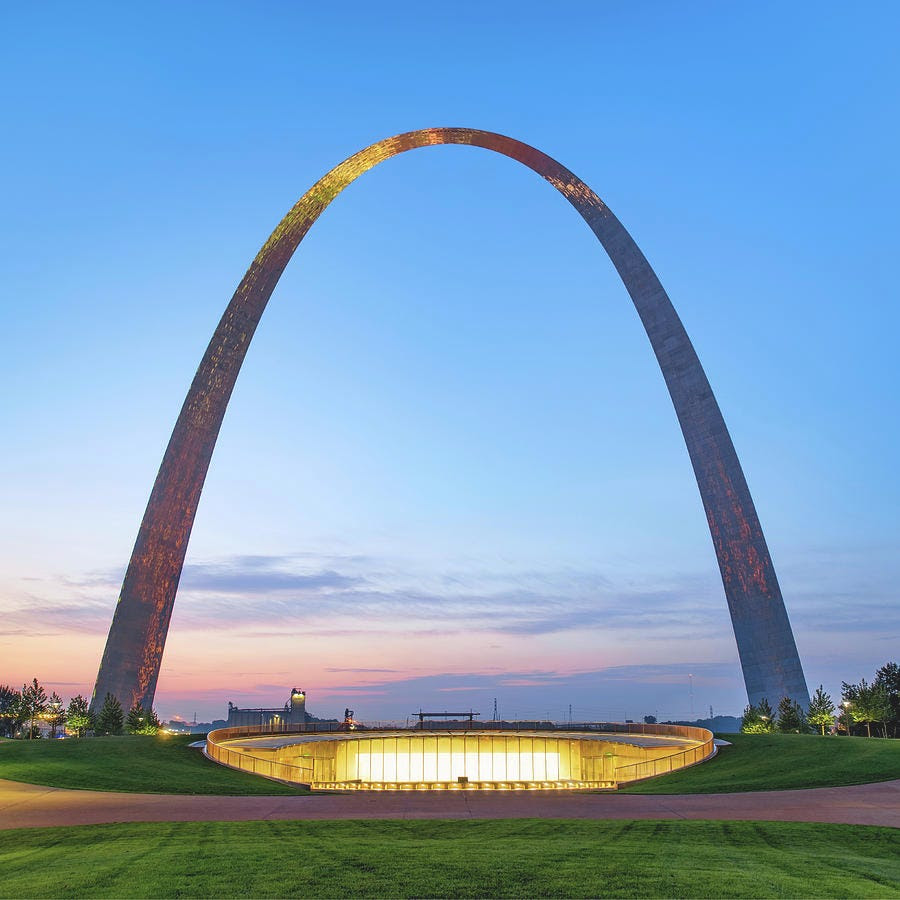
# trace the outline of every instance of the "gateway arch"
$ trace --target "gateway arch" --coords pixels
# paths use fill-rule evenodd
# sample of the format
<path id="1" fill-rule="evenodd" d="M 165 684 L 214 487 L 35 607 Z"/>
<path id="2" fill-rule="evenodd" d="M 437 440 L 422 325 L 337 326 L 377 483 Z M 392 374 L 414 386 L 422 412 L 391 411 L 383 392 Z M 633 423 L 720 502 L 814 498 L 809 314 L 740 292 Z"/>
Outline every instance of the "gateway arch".
<path id="1" fill-rule="evenodd" d="M 470 145 L 494 151 L 524 164 L 550 183 L 573 205 L 604 247 L 632 299 L 656 355 L 678 417 L 703 502 L 727 598 L 749 700 L 755 704 L 765 697 L 774 705 L 785 695 L 807 706 L 808 693 L 797 649 L 767 545 L 736 452 L 708 381 L 687 334 L 659 280 L 631 236 L 604 203 L 583 181 L 547 155 L 519 141 L 495 133 L 463 128 L 432 128 L 402 134 L 373 144 L 336 166 L 306 192 L 276 227 L 246 272 L 214 333 L 189 390 L 161 464 L 131 556 L 101 662 L 92 702 L 97 705 L 109 691 L 125 705 L 152 705 L 170 619 L 197 506 L 226 407 L 251 340 L 273 290 L 300 241 L 327 206 L 351 182 L 382 161 L 414 148 L 450 144 Z"/>

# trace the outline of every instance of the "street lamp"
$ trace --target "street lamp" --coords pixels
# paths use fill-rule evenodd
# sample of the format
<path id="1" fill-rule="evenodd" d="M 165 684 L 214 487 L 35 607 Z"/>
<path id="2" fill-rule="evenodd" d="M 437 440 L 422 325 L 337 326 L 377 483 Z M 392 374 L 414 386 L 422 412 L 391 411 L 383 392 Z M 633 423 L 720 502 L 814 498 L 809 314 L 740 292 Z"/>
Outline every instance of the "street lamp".
<path id="1" fill-rule="evenodd" d="M 848 737 L 851 735 L 850 724 L 850 715 L 851 701 L 847 700 L 843 700 L 841 704 L 844 710 L 845 722 L 845 726 Z"/>

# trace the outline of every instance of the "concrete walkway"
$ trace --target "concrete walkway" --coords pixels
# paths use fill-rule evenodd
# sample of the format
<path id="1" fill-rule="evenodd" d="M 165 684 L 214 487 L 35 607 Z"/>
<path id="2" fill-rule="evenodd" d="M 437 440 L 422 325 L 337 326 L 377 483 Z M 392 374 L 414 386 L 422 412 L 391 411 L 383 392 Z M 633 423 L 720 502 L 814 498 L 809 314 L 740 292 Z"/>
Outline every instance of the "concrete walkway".
<path id="1" fill-rule="evenodd" d="M 826 822 L 900 827 L 900 780 L 859 786 L 788 791 L 721 794 L 665 795 L 592 794 L 569 792 L 523 793 L 463 792 L 416 793 L 391 792 L 249 797 L 138 794 L 67 790 L 0 780 L 0 829 L 126 822 L 357 819 L 573 818 L 578 819 L 698 819 Z"/>

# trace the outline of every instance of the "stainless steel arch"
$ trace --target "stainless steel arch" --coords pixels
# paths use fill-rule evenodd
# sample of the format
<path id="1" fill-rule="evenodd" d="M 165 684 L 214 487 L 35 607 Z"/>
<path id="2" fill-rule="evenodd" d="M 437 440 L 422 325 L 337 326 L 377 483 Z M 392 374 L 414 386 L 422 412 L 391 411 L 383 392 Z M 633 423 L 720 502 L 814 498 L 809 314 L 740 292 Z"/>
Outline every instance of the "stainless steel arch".
<path id="1" fill-rule="evenodd" d="M 405 133 L 376 143 L 345 160 L 317 182 L 283 218 L 251 264 L 221 319 L 194 378 L 161 463 L 124 580 L 99 671 L 93 699 L 101 702 L 108 691 L 125 703 L 152 704 L 166 636 L 197 505 L 227 404 L 251 339 L 270 296 L 293 252 L 322 211 L 352 181 L 380 162 L 408 150 L 431 145 L 458 144 L 483 147 L 519 161 L 546 179 L 573 205 L 603 245 L 632 298 L 658 360 L 681 426 L 706 512 L 728 602 L 749 698 L 755 704 L 766 696 L 773 704 L 786 695 L 807 706 L 808 692 L 780 589 L 750 493 L 719 407 L 685 329 L 649 263 L 620 222 L 590 188 L 558 162 L 530 146 L 498 134 L 465 128 L 434 128 Z"/>

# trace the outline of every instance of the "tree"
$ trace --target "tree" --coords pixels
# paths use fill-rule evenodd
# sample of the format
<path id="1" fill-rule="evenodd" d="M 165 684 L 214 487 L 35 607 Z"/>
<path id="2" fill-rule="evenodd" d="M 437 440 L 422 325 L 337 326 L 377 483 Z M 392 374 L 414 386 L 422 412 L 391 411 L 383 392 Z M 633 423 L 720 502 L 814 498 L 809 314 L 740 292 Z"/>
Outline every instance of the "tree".
<path id="1" fill-rule="evenodd" d="M 146 713 L 141 704 L 135 704 L 129 711 L 125 721 L 125 731 L 130 734 L 139 733 L 139 729 L 143 726 L 146 717 Z"/>
<path id="2" fill-rule="evenodd" d="M 848 735 L 851 734 L 852 725 L 856 720 L 851 711 L 857 703 L 861 687 L 867 687 L 863 678 L 862 685 L 858 685 L 845 682 L 842 682 L 841 695 L 842 699 L 840 705 L 842 709 L 840 719 L 844 724 Z"/>
<path id="3" fill-rule="evenodd" d="M 68 728 L 74 731 L 79 738 L 84 736 L 84 733 L 92 727 L 93 721 L 89 711 L 89 705 L 86 698 L 79 694 L 70 700 L 66 715 L 66 721 Z"/>
<path id="4" fill-rule="evenodd" d="M 869 685 L 864 677 L 857 685 L 842 683 L 842 689 L 845 709 L 854 722 L 866 724 L 867 737 L 871 737 L 871 726 L 873 722 L 879 722 L 886 723 L 891 714 L 891 707 L 889 695 L 885 688 L 876 684 Z"/>
<path id="5" fill-rule="evenodd" d="M 28 738 L 32 739 L 39 734 L 35 726 L 35 721 L 48 707 L 48 698 L 45 690 L 38 682 L 35 677 L 30 685 L 23 685 L 20 704 L 23 721 L 29 720 Z"/>
<path id="6" fill-rule="evenodd" d="M 849 737 L 853 734 L 853 719 L 850 712 L 851 706 L 851 701 L 844 699 L 839 705 L 839 712 L 837 717 L 838 733 L 842 727 Z"/>
<path id="7" fill-rule="evenodd" d="M 881 686 L 873 684 L 871 688 L 870 703 L 868 711 L 871 717 L 871 721 L 882 723 L 883 735 L 887 739 L 887 724 L 891 717 L 892 713 L 892 707 L 889 693 Z"/>
<path id="8" fill-rule="evenodd" d="M 806 716 L 807 721 L 811 724 L 820 727 L 822 736 L 824 736 L 826 726 L 830 726 L 834 723 L 835 719 L 834 715 L 835 707 L 829 695 L 823 691 L 823 685 L 820 685 L 811 699 Z"/>
<path id="9" fill-rule="evenodd" d="M 877 670 L 874 684 L 886 692 L 891 710 L 889 718 L 885 723 L 886 731 L 889 727 L 893 737 L 897 737 L 898 727 L 900 727 L 900 667 L 897 663 L 889 662 Z"/>
<path id="10" fill-rule="evenodd" d="M 802 709 L 799 704 L 788 697 L 783 697 L 779 703 L 777 715 L 777 726 L 779 731 L 783 733 L 802 733 L 806 731 L 806 719 Z"/>
<path id="11" fill-rule="evenodd" d="M 143 734 L 156 735 L 161 727 L 161 723 L 152 707 L 147 714 L 147 719 L 141 732 Z"/>
<path id="12" fill-rule="evenodd" d="M 157 734 L 160 727 L 160 723 L 155 713 L 152 709 L 147 711 L 139 704 L 137 704 L 130 709 L 125 723 L 126 731 L 131 734 L 153 735 Z"/>
<path id="13" fill-rule="evenodd" d="M 122 733 L 124 716 L 122 707 L 118 699 L 112 693 L 107 693 L 99 713 L 96 718 L 95 731 L 102 735 L 118 735 Z"/>
<path id="14" fill-rule="evenodd" d="M 21 693 L 7 685 L 0 685 L 0 736 L 14 737 L 22 723 L 21 712 Z"/>
<path id="15" fill-rule="evenodd" d="M 865 696 L 864 718 L 862 720 L 867 725 L 867 735 L 871 737 L 871 724 L 875 722 L 881 722 L 884 736 L 887 737 L 887 723 L 891 716 L 891 707 L 889 694 L 884 688 L 875 684 L 871 684 Z"/>
<path id="16" fill-rule="evenodd" d="M 0 685 L 0 736 L 14 737 L 24 720 L 21 710 L 21 693 L 7 685 Z"/>
<path id="17" fill-rule="evenodd" d="M 741 722 L 741 733 L 758 733 L 758 727 L 759 719 L 757 709 L 752 704 L 748 704 L 743 711 Z"/>
<path id="18" fill-rule="evenodd" d="M 66 719 L 66 710 L 63 704 L 61 697 L 54 691 L 51 695 L 48 702 L 46 717 L 47 721 L 50 726 L 50 737 L 55 740 L 59 728 L 65 725 Z"/>
<path id="19" fill-rule="evenodd" d="M 749 705 L 745 708 L 742 719 L 741 729 L 742 733 L 762 734 L 771 733 L 775 730 L 775 723 L 771 708 L 765 697 L 758 706 Z"/>

